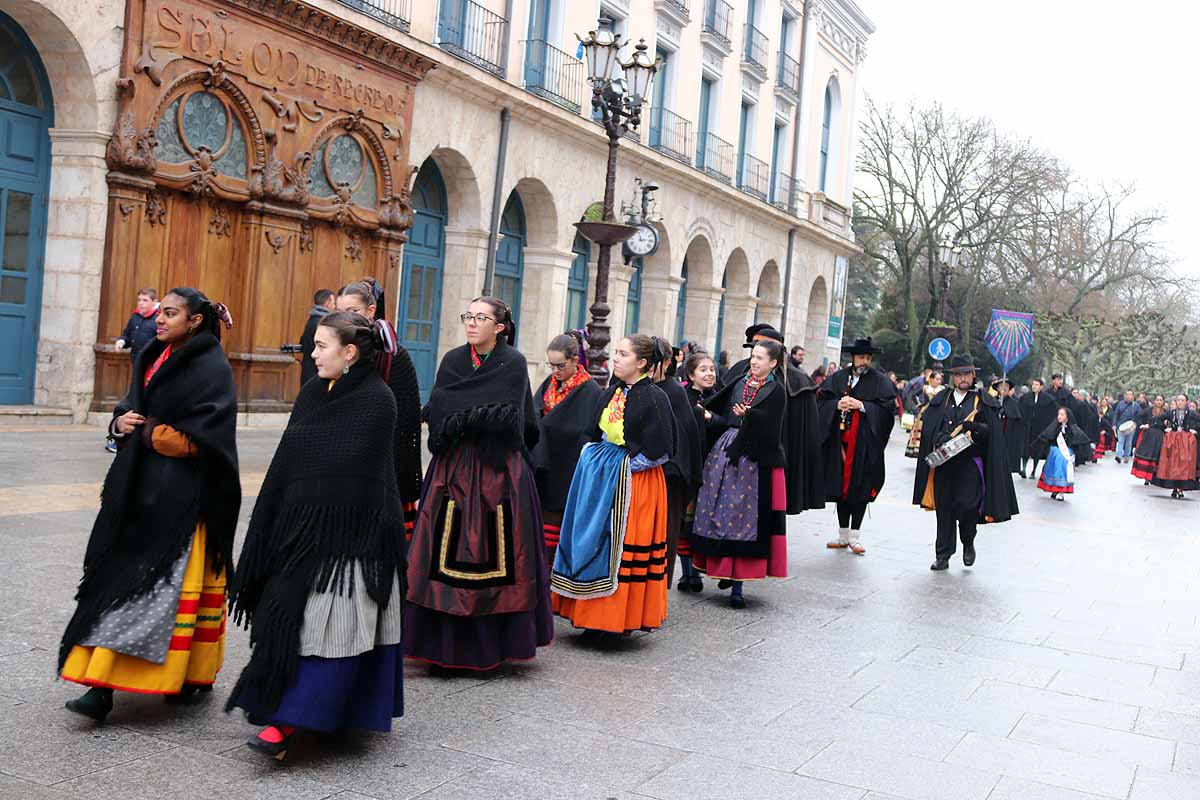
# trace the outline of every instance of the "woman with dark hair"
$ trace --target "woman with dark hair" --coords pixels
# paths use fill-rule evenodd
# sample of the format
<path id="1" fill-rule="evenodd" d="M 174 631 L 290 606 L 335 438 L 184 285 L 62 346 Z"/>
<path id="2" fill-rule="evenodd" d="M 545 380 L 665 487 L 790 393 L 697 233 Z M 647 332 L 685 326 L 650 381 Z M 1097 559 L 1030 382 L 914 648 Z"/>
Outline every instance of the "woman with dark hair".
<path id="1" fill-rule="evenodd" d="M 170 702 L 186 702 L 211 689 L 224 657 L 226 569 L 232 565 L 232 548 L 241 498 L 235 437 L 237 400 L 232 371 L 220 343 L 221 326 L 233 327 L 228 310 L 193 288 L 179 287 L 163 296 L 156 322 L 156 337 L 135 360 L 129 392 L 116 408 L 108 431 L 120 447 L 104 481 L 100 507 L 84 557 L 84 571 L 76 596 L 77 606 L 62 638 L 58 666 L 62 678 L 91 687 L 82 697 L 66 703 L 69 710 L 102 722 L 113 707 L 114 690 L 164 695 Z"/>
<path id="2" fill-rule="evenodd" d="M 551 373 L 534 394 L 534 409 L 540 429 L 540 437 L 532 452 L 532 459 L 542 511 L 548 562 L 552 564 L 559 537 L 563 513 L 572 476 L 582 448 L 594 423 L 593 412 L 602 391 L 588 373 L 584 330 L 575 330 L 555 336 L 547 347 L 547 357 Z"/>
<path id="3" fill-rule="evenodd" d="M 815 385 L 820 386 L 826 380 L 826 370 L 824 366 L 817 367 L 811 374 L 811 377 Z"/>
<path id="4" fill-rule="evenodd" d="M 1139 430 L 1135 448 L 1131 474 L 1144 480 L 1144 485 L 1149 485 L 1155 476 L 1165 435 L 1165 419 L 1166 409 L 1164 395 L 1154 395 L 1153 404 L 1138 416 Z"/>
<path id="5" fill-rule="evenodd" d="M 666 617 L 667 491 L 663 467 L 673 454 L 675 444 L 674 423 L 670 401 L 650 376 L 667 353 L 651 337 L 638 334 L 623 338 L 615 345 L 612 358 L 613 382 L 594 410 L 590 443 L 583 449 L 572 481 L 563 520 L 561 540 L 551 577 L 553 610 L 589 635 L 611 638 L 637 630 L 656 630 Z"/>
<path id="6" fill-rule="evenodd" d="M 391 390 L 396 401 L 397 413 L 394 441 L 395 473 L 404 513 L 405 535 L 411 539 L 422 483 L 421 438 L 421 412 L 420 391 L 415 367 L 407 350 L 398 344 L 381 369 L 381 375 Z M 336 300 L 336 310 L 363 315 L 370 322 L 386 319 L 384 292 L 374 278 L 367 277 L 342 287 Z M 397 339 L 394 328 L 389 338 Z"/>
<path id="7" fill-rule="evenodd" d="M 681 538 L 686 510 L 699 488 L 703 463 L 701 434 L 694 409 L 687 392 L 675 377 L 676 365 L 670 344 L 664 340 L 653 338 L 661 357 L 650 373 L 651 377 L 667 397 L 673 414 L 675 435 L 672 458 L 663 465 L 667 494 L 667 538 L 666 585 L 669 590 L 672 583 L 675 559 Z"/>
<path id="8" fill-rule="evenodd" d="M 325 316 L 316 328 L 314 354 L 319 376 L 302 387 L 257 499 L 231 591 L 235 622 L 250 626 L 252 654 L 225 707 L 242 707 L 252 721 L 267 726 L 247 743 L 261 754 L 282 760 L 297 729 L 331 732 L 352 728 L 389 731 L 392 718 L 403 715 L 400 570 L 403 563 L 402 512 L 394 475 L 393 432 L 396 422 L 395 399 L 381 376 L 397 346 L 390 326 L 346 311 Z"/>
<path id="9" fill-rule="evenodd" d="M 757 342 L 751 352 L 749 372 L 717 393 L 704 405 L 725 430 L 709 452 L 704 468 L 703 481 L 696 503 L 696 520 L 690 537 L 696 569 L 720 580 L 717 588 L 732 588 L 731 607 L 746 608 L 742 590 L 743 581 L 786 576 L 786 457 L 781 441 L 786 399 L 784 346 L 768 339 Z"/>
<path id="10" fill-rule="evenodd" d="M 468 343 L 449 351 L 443 359 L 424 415 L 429 427 L 429 448 L 433 455 L 424 488 L 408 561 L 408 603 L 405 610 L 405 655 L 431 664 L 433 672 L 456 669 L 489 670 L 509 660 L 528 660 L 553 639 L 544 533 L 539 500 L 528 453 L 540 437 L 524 355 L 511 346 L 516 333 L 509 305 L 491 296 L 473 300 L 462 318 Z"/>

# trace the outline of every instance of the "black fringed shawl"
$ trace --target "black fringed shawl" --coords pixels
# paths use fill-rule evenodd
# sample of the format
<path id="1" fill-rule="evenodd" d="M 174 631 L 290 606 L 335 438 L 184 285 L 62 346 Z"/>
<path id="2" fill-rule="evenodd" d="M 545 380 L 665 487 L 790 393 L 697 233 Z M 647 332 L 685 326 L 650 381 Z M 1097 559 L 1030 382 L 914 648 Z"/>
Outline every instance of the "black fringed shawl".
<path id="1" fill-rule="evenodd" d="M 643 455 L 650 461 L 673 456 L 676 441 L 675 420 L 668 397 L 649 377 L 644 377 L 628 388 L 624 414 L 624 428 L 625 446 L 631 456 Z M 599 424 L 602 415 L 618 388 L 626 387 L 625 383 L 614 377 L 609 387 L 600 397 L 594 410 L 590 439 L 599 442 L 604 436 Z"/>
<path id="2" fill-rule="evenodd" d="M 551 377 L 541 384 L 533 398 L 535 414 L 540 426 L 540 437 L 531 455 L 540 499 L 544 511 L 560 512 L 564 510 L 569 489 L 582 447 L 588 440 L 588 435 L 595 423 L 596 404 L 603 391 L 594 380 L 587 380 L 574 389 L 548 413 L 544 413 L 544 394 Z"/>
<path id="3" fill-rule="evenodd" d="M 498 468 L 504 464 L 507 454 L 519 449 L 531 450 L 536 444 L 539 437 L 537 416 L 534 410 L 526 359 L 519 351 L 504 343 L 498 343 L 478 369 L 474 368 L 469 345 L 463 345 L 448 352 L 440 364 L 434 386 L 423 413 L 429 426 L 429 450 L 436 456 L 463 442 L 472 442 L 478 446 L 481 458 L 490 465 Z"/>
<path id="4" fill-rule="evenodd" d="M 360 362 L 330 388 L 324 379 L 311 380 L 302 387 L 259 494 L 230 592 L 234 623 L 251 625 L 252 656 L 226 706 L 231 709 L 243 689 L 253 689 L 266 708 L 275 708 L 295 674 L 299 658 L 299 642 L 307 598 L 311 592 L 347 592 L 353 588 L 351 565 L 358 563 L 371 599 L 382 608 L 401 599 L 391 597 L 393 582 L 403 571 L 403 518 L 395 479 L 394 435 L 397 413 L 393 394 L 371 364 Z"/>
<path id="5" fill-rule="evenodd" d="M 207 557 L 216 571 L 232 565 L 232 547 L 241 499 L 236 442 L 237 402 L 231 367 L 216 337 L 202 332 L 176 348 L 145 387 L 144 375 L 166 346 L 155 340 L 140 353 L 134 365 L 129 395 L 114 410 L 114 418 L 132 409 L 148 419 L 142 429 L 124 439 L 105 479 L 100 507 L 85 554 L 83 575 L 76 594 L 77 608 L 62 638 L 59 668 L 72 647 L 85 639 L 102 613 L 146 594 L 169 575 L 190 544 L 199 521 L 207 527 Z M 195 458 L 173 458 L 156 453 L 149 444 L 149 431 L 157 424 L 167 424 L 189 437 L 199 452 Z"/>

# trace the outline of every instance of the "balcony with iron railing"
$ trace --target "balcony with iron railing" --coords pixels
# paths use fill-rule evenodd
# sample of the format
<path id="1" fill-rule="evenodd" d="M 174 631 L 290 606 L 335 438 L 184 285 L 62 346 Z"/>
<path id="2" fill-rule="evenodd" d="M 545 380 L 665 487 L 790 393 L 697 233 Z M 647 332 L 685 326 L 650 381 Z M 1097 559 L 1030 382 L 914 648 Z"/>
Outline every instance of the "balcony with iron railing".
<path id="1" fill-rule="evenodd" d="M 670 10 L 679 19 L 686 20 L 690 20 L 690 0 L 656 0 L 656 6 L 664 9 L 662 10 Z"/>
<path id="2" fill-rule="evenodd" d="M 733 10 L 731 6 L 722 0 L 706 0 L 705 12 L 702 30 L 702 34 L 709 34 L 727 47 L 731 46 Z"/>
<path id="3" fill-rule="evenodd" d="M 692 123 L 665 108 L 655 107 L 650 110 L 649 146 L 669 157 L 687 164 L 692 163 L 693 142 Z"/>
<path id="4" fill-rule="evenodd" d="M 781 172 L 776 172 L 770 185 L 770 201 L 773 206 L 787 212 L 794 213 L 792 205 L 792 197 L 794 185 L 794 179 L 788 174 Z"/>
<path id="5" fill-rule="evenodd" d="M 744 27 L 744 41 L 742 53 L 742 63 L 751 68 L 761 76 L 765 78 L 767 74 L 767 64 L 769 56 L 768 39 L 764 34 L 748 22 Z"/>
<path id="6" fill-rule="evenodd" d="M 737 187 L 743 192 L 764 201 L 768 199 L 770 175 L 769 165 L 762 161 L 744 152 L 739 158 L 740 163 Z"/>
<path id="7" fill-rule="evenodd" d="M 725 183 L 731 183 L 733 179 L 735 155 L 735 149 L 733 145 L 710 132 L 700 134 L 698 142 L 695 162 L 696 168 Z"/>
<path id="8" fill-rule="evenodd" d="M 410 28 L 410 0 L 337 0 L 343 5 L 373 18 L 387 25 L 403 32 L 408 32 Z"/>
<path id="9" fill-rule="evenodd" d="M 782 91 L 794 100 L 798 100 L 800 92 L 800 72 L 799 63 L 781 50 L 778 54 L 778 68 L 776 78 L 776 88 Z"/>
<path id="10" fill-rule="evenodd" d="M 496 75 L 504 78 L 505 68 L 502 62 L 505 42 L 508 30 L 508 21 L 503 17 L 470 0 L 443 0 L 438 21 L 438 44 L 446 52 Z"/>
<path id="11" fill-rule="evenodd" d="M 573 56 L 542 40 L 528 40 L 523 43 L 525 49 L 524 68 L 524 87 L 532 93 L 575 113 L 579 113 L 587 93 L 587 84 L 584 64 Z"/>

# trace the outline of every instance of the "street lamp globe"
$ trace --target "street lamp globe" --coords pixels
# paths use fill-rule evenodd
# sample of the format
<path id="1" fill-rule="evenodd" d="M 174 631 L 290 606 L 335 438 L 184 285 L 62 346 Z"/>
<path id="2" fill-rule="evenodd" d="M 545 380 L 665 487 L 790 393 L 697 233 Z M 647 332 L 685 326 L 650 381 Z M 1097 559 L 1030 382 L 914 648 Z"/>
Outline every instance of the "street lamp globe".
<path id="1" fill-rule="evenodd" d="M 621 45 L 619 35 L 607 28 L 589 31 L 586 38 L 576 37 L 582 43 L 589 71 L 589 78 L 593 85 L 602 85 L 610 81 L 617 61 L 617 55 Z"/>
<path id="2" fill-rule="evenodd" d="M 953 240 L 948 237 L 944 237 L 939 246 L 939 255 L 940 263 L 944 265 L 951 266 L 951 260 L 953 257 L 953 253 L 955 246 Z"/>
<path id="3" fill-rule="evenodd" d="M 637 107 L 643 105 L 649 97 L 654 76 L 660 63 L 657 59 L 651 60 L 645 40 L 640 39 L 631 58 L 626 62 L 621 64 L 624 74 L 629 82 L 630 88 L 630 102 L 632 106 Z"/>

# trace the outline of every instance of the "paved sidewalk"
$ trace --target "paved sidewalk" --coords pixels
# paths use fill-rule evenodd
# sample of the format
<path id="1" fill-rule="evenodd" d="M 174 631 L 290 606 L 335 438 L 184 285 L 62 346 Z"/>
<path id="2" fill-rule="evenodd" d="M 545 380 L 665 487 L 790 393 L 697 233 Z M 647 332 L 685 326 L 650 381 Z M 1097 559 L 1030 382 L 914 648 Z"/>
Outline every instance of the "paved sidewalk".
<path id="1" fill-rule="evenodd" d="M 407 713 L 392 733 L 306 739 L 283 765 L 268 763 L 242 745 L 255 729 L 236 714 L 221 713 L 226 693 L 247 657 L 248 635 L 234 630 L 216 694 L 206 705 L 175 710 L 155 698 L 120 696 L 107 725 L 95 726 L 61 708 L 79 689 L 54 680 L 54 661 L 108 459 L 97 431 L 49 429 L 0 433 L 0 798 L 16 800 L 210 798 L 222 800 L 377 800 L 476 798 L 723 800 L 788 797 L 803 800 L 1183 800 L 1200 797 L 1200 494 L 1181 502 L 1142 484 L 1110 460 L 1079 470 L 1079 492 L 1065 503 L 1052 503 L 1028 481 L 1018 481 L 1023 513 L 1015 522 L 980 528 L 976 568 L 931 574 L 933 517 L 910 506 L 913 467 L 898 437 L 891 445 L 888 485 L 864 526 L 865 558 L 823 548 L 837 526 L 832 509 L 794 517 L 789 528 L 790 580 L 747 585 L 748 609 L 734 612 L 709 581 L 700 596 L 671 592 L 669 621 L 661 631 L 628 639 L 615 651 L 593 651 L 560 623 L 558 641 L 532 662 L 485 677 L 444 680 L 411 666 L 406 676 Z M 247 494 L 257 490 L 279 432 L 238 431 Z"/>

